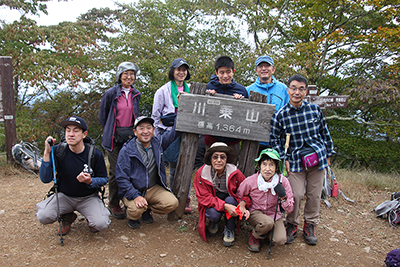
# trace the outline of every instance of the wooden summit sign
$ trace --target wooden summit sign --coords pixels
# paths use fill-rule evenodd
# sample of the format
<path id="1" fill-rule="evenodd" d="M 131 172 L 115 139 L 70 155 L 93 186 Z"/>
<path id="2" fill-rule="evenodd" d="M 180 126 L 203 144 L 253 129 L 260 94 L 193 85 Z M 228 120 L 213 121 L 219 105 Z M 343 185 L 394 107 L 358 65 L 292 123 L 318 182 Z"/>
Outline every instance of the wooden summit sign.
<path id="1" fill-rule="evenodd" d="M 176 129 L 177 131 L 201 134 L 207 134 L 217 136 L 241 139 L 248 140 L 269 142 L 270 132 L 270 122 L 275 110 L 275 105 L 246 101 L 248 100 L 228 98 L 216 96 L 209 96 L 189 94 L 182 94 L 179 99 L 179 111 L 177 116 Z"/>

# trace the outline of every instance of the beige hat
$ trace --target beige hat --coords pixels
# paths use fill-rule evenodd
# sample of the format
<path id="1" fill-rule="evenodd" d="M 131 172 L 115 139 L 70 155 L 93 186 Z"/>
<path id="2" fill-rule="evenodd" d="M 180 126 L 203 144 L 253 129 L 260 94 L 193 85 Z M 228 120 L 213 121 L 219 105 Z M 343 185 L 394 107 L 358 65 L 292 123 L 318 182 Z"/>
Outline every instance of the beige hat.
<path id="1" fill-rule="evenodd" d="M 226 144 L 222 142 L 216 142 L 211 145 L 211 146 L 205 153 L 204 160 L 203 160 L 205 164 L 210 165 L 211 165 L 211 156 L 212 156 L 214 152 L 223 152 L 227 154 L 227 163 L 235 163 L 236 159 L 236 156 L 235 151 Z"/>

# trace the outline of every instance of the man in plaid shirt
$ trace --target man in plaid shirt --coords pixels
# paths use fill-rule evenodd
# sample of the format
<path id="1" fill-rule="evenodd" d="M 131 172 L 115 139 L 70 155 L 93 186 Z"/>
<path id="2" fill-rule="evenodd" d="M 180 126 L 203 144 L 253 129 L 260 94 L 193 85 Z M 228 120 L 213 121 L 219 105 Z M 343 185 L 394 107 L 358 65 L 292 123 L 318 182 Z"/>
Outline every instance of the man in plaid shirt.
<path id="1" fill-rule="evenodd" d="M 280 138 L 290 133 L 290 140 L 288 152 L 290 152 L 285 163 L 286 168 L 294 196 L 294 210 L 287 217 L 287 240 L 286 244 L 291 244 L 297 236 L 297 228 L 300 223 L 299 214 L 301 202 L 305 194 L 307 198 L 304 210 L 304 222 L 303 233 L 306 243 L 310 245 L 317 245 L 317 238 L 315 232 L 315 228 L 318 223 L 319 218 L 320 200 L 322 189 L 325 170 L 330 163 L 330 157 L 335 153 L 332 141 L 327 125 L 320 108 L 315 104 L 302 101 L 307 94 L 308 84 L 307 80 L 302 76 L 297 74 L 289 78 L 287 91 L 290 99 L 288 103 L 284 106 L 272 117 L 271 124 L 271 129 L 270 142 L 273 148 L 279 152 L 281 158 L 284 158 L 284 140 Z M 302 164 L 301 157 L 307 154 L 316 152 L 318 159 L 318 164 L 312 167 L 307 168 Z"/>

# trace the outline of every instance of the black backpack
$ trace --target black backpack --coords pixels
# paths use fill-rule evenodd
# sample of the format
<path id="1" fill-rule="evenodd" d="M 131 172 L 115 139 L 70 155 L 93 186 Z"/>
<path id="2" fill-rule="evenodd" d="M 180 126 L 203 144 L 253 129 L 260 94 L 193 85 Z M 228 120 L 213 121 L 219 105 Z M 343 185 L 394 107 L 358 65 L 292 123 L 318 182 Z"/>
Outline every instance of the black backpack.
<path id="1" fill-rule="evenodd" d="M 96 162 L 95 161 L 95 143 L 93 139 L 88 136 L 86 136 L 83 140 L 85 145 L 85 149 L 89 149 L 88 156 L 88 167 L 87 172 L 91 175 L 93 175 L 93 169 L 95 169 Z M 57 149 L 55 152 L 55 158 L 58 162 L 62 161 L 65 155 L 65 151 L 68 144 L 65 140 L 65 137 L 63 137 L 58 145 Z M 100 187 L 102 188 L 98 188 L 98 191 L 100 199 L 104 202 L 105 196 L 104 198 L 105 190 L 104 186 Z M 45 198 L 50 196 L 54 194 L 55 190 L 54 185 L 53 186 L 46 195 Z M 57 181 L 59 178 L 58 173 L 57 175 Z"/>

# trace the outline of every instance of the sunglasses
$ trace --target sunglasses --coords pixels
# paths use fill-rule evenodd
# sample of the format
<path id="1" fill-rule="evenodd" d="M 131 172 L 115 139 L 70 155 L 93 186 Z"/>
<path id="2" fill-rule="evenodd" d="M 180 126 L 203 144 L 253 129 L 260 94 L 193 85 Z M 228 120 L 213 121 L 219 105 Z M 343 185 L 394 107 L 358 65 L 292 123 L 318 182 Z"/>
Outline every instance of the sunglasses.
<path id="1" fill-rule="evenodd" d="M 213 155 L 211 158 L 214 160 L 218 160 L 219 157 L 221 160 L 224 160 L 228 157 L 224 155 Z"/>

